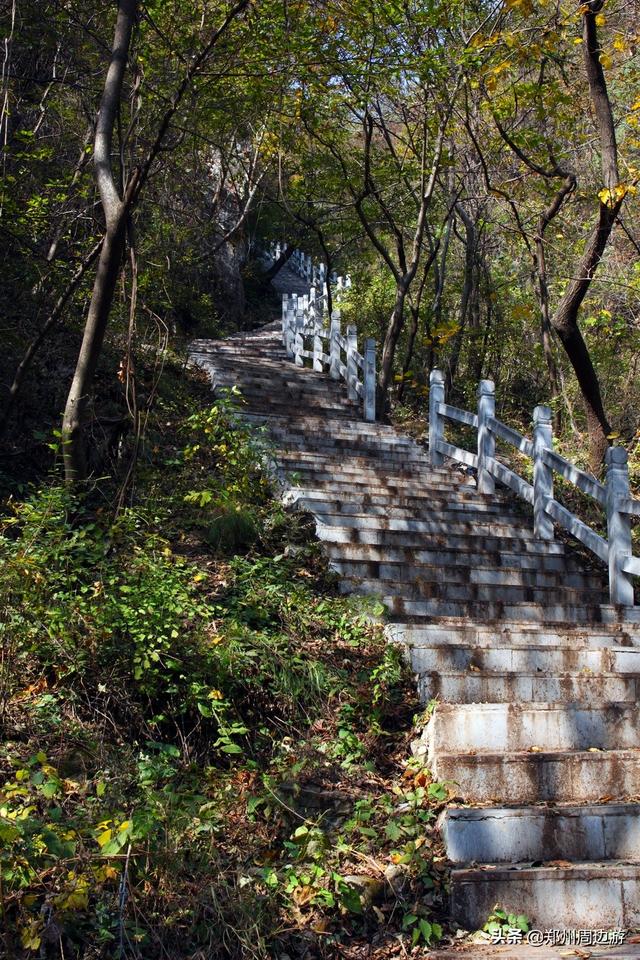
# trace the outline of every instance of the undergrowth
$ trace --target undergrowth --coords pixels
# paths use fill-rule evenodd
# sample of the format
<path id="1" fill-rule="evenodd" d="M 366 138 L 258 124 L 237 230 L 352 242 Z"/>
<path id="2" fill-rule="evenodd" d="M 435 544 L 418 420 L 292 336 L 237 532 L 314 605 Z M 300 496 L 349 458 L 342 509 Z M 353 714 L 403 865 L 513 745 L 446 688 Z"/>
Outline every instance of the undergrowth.
<path id="1" fill-rule="evenodd" d="M 435 815 L 449 791 L 406 757 L 415 703 L 413 686 L 398 652 L 385 644 L 372 608 L 339 595 L 302 515 L 286 512 L 270 491 L 268 444 L 238 420 L 233 395 L 202 407 L 203 387 L 169 363 L 147 429 L 129 505 L 113 513 L 113 492 L 99 484 L 76 497 L 54 482 L 5 504 L 0 525 L 0 726 L 0 907 L 3 922 L 0 949 L 7 958 L 264 958 L 357 955 L 360 943 L 428 945 L 441 939 L 440 912 L 445 867 L 433 831 Z"/>

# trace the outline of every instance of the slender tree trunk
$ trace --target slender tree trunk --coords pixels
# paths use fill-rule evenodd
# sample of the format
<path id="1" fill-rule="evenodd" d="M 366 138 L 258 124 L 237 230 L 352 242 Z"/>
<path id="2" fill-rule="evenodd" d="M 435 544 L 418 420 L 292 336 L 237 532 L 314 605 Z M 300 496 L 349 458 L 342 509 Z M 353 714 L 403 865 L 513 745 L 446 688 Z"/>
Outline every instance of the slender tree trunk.
<path id="1" fill-rule="evenodd" d="M 598 224 L 589 238 L 575 276 L 570 282 L 550 322 L 561 342 L 576 374 L 584 402 L 590 449 L 590 463 L 594 472 L 600 469 L 609 441 L 610 427 L 603 405 L 598 378 L 587 347 L 578 326 L 579 311 L 604 253 L 624 198 L 617 195 L 616 191 L 619 181 L 615 128 L 604 73 L 599 59 L 600 51 L 597 36 L 596 15 L 603 5 L 602 0 L 591 0 L 583 9 L 583 42 L 586 72 L 600 140 L 602 174 L 608 196 L 600 201 Z"/>
<path id="2" fill-rule="evenodd" d="M 191 60 L 159 123 L 157 134 L 141 164 L 131 173 L 122 196 L 112 168 L 113 134 L 119 111 L 133 28 L 138 14 L 139 0 L 119 0 L 111 57 L 98 113 L 94 143 L 94 168 L 105 219 L 106 229 L 80 352 L 62 420 L 63 456 L 66 482 L 73 484 L 85 479 L 87 467 L 85 432 L 85 420 L 93 378 L 99 357 L 109 316 L 125 243 L 127 221 L 162 147 L 173 118 L 187 92 L 220 38 L 224 35 L 234 20 L 248 8 L 250 0 L 239 0 L 227 13 L 221 25 L 213 31 L 208 41 Z M 239 221 L 219 242 L 221 247 L 246 218 L 246 208 Z"/>
<path id="3" fill-rule="evenodd" d="M 83 436 L 91 388 L 111 309 L 115 289 L 123 257 L 126 228 L 126 216 L 124 215 L 108 229 L 103 242 L 82 342 L 71 387 L 69 391 L 63 418 L 63 457 L 67 482 L 74 482 L 87 478 L 86 447 Z"/>
<path id="4" fill-rule="evenodd" d="M 86 448 L 84 433 L 86 415 L 90 392 L 112 304 L 115 287 L 123 255 L 126 227 L 127 207 L 131 201 L 129 196 L 121 198 L 112 170 L 112 155 L 113 132 L 120 105 L 132 34 L 138 10 L 138 0 L 119 0 L 110 64 L 107 72 L 97 120 L 94 145 L 94 165 L 97 183 L 105 216 L 106 228 L 80 351 L 66 403 L 62 424 L 63 458 L 66 482 L 74 483 L 84 480 L 87 475 Z M 132 196 L 136 178 L 128 185 L 127 192 Z"/>
<path id="5" fill-rule="evenodd" d="M 413 357 L 414 348 L 419 326 L 419 305 L 410 304 L 411 324 L 409 330 L 409 334 L 406 352 L 402 370 L 402 379 L 399 385 L 397 396 L 399 402 L 402 402 L 405 393 L 406 379 Z"/>
<path id="6" fill-rule="evenodd" d="M 393 365 L 397 344 L 403 327 L 405 302 L 409 286 L 402 281 L 396 285 L 396 296 L 386 333 L 383 346 L 379 379 L 379 391 L 381 400 L 386 405 L 393 369 Z"/>
<path id="7" fill-rule="evenodd" d="M 457 375 L 457 370 L 470 306 L 474 291 L 475 265 L 477 234 L 475 222 L 467 213 L 461 204 L 457 204 L 456 209 L 462 220 L 465 228 L 465 259 L 464 278 L 459 313 L 459 330 L 455 336 L 450 360 L 447 367 L 445 389 L 448 396 Z"/>
<path id="8" fill-rule="evenodd" d="M 267 287 L 284 267 L 293 255 L 295 251 L 295 247 L 288 245 L 285 249 L 264 274 L 263 281 L 264 286 Z"/>

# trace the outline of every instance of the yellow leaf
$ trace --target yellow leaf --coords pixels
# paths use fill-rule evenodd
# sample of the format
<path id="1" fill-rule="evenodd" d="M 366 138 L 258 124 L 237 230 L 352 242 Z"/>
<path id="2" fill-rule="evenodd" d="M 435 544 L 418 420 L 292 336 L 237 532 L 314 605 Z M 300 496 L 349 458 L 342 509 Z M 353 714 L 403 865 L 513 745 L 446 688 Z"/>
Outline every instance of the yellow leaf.
<path id="1" fill-rule="evenodd" d="M 577 37 L 579 38 L 574 38 L 573 42 L 575 45 L 579 45 L 583 42 L 581 37 Z"/>
<path id="2" fill-rule="evenodd" d="M 595 19 L 596 25 L 600 26 L 604 26 L 606 22 L 606 16 L 601 13 L 597 15 Z"/>
<path id="3" fill-rule="evenodd" d="M 41 924 L 37 919 L 36 921 L 31 921 L 28 926 L 22 928 L 20 935 L 22 946 L 26 949 L 35 951 L 39 949 L 41 942 L 41 934 L 40 936 Z"/>
<path id="4" fill-rule="evenodd" d="M 617 432 L 612 432 L 607 435 L 607 439 L 610 440 L 614 440 L 619 438 L 621 433 Z"/>
<path id="5" fill-rule="evenodd" d="M 53 900 L 59 909 L 66 910 L 85 910 L 88 906 L 88 889 L 84 886 L 79 885 L 77 889 L 73 890 L 67 894 L 63 894 Z"/>
<path id="6" fill-rule="evenodd" d="M 125 820 L 120 824 L 118 828 L 118 832 L 123 832 L 128 829 L 129 829 L 131 825 L 131 821 L 127 820 Z"/>
<path id="7" fill-rule="evenodd" d="M 100 847 L 102 848 L 108 844 L 112 838 L 112 830 L 108 829 L 97 837 L 97 841 Z"/>
<path id="8" fill-rule="evenodd" d="M 611 69 L 613 63 L 612 59 L 608 53 L 602 52 L 599 57 L 600 64 L 602 65 L 603 69 L 607 70 Z"/>

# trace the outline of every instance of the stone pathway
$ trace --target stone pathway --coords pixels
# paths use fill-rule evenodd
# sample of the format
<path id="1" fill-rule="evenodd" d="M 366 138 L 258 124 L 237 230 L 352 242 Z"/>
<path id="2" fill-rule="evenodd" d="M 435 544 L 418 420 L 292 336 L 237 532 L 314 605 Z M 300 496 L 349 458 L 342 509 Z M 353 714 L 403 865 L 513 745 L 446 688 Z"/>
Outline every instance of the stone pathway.
<path id="1" fill-rule="evenodd" d="M 451 863 L 451 916 L 467 930 L 481 927 L 497 902 L 509 912 L 526 913 L 537 928 L 631 928 L 640 925 L 640 752 L 638 748 L 640 628 L 608 605 L 604 578 L 586 569 L 563 543 L 535 540 L 529 519 L 507 495 L 482 496 L 456 467 L 431 468 L 424 448 L 387 425 L 363 423 L 357 408 L 346 400 L 344 385 L 287 362 L 276 323 L 251 333 L 193 344 L 192 359 L 210 372 L 214 386 L 239 385 L 246 402 L 246 418 L 269 427 L 287 503 L 313 514 L 318 535 L 345 591 L 379 595 L 387 606 L 389 639 L 404 646 L 417 676 L 423 703 L 438 699 L 418 749 L 436 778 L 454 782 L 456 798 L 440 821 Z M 486 956 L 553 957 L 573 954 L 518 947 L 517 955 L 499 947 Z M 302 283 L 288 269 L 279 275 L 277 286 L 290 292 Z M 640 945 L 634 953 L 591 950 L 590 956 L 640 956 Z"/>

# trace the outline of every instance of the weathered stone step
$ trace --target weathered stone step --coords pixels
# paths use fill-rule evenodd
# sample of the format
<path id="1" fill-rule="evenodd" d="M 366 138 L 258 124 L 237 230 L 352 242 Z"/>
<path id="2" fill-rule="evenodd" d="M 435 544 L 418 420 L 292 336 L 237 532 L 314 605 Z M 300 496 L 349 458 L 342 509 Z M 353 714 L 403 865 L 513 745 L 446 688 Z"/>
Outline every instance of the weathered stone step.
<path id="1" fill-rule="evenodd" d="M 275 427 L 269 423 L 269 431 L 275 442 L 281 442 L 286 447 L 290 446 L 292 450 L 299 449 L 321 452 L 326 448 L 330 449 L 346 447 L 357 449 L 368 449 L 383 450 L 403 452 L 410 451 L 426 455 L 426 449 L 407 437 L 384 434 L 365 434 L 351 430 L 342 430 L 336 429 L 330 433 L 319 430 L 308 430 L 280 427 Z"/>
<path id="2" fill-rule="evenodd" d="M 389 615 L 396 619 L 428 619 L 444 617 L 466 618 L 484 621 L 519 620 L 540 623 L 567 624 L 584 623 L 589 624 L 606 621 L 609 616 L 613 619 L 627 614 L 616 611 L 596 602 L 592 605 L 551 602 L 542 603 L 526 602 L 424 600 L 415 600 L 399 598 L 394 596 L 382 596 L 381 599 L 387 608 Z"/>
<path id="3" fill-rule="evenodd" d="M 323 549 L 327 556 L 339 562 L 347 562 L 351 561 L 363 564 L 380 563 L 404 564 L 411 565 L 414 561 L 418 564 L 435 565 L 449 576 L 449 570 L 455 576 L 460 572 L 470 569 L 479 570 L 485 565 L 488 569 L 523 570 L 529 571 L 573 573 L 584 570 L 572 557 L 559 553 L 548 556 L 543 553 L 503 553 L 478 550 L 476 554 L 462 550 L 449 550 L 445 548 L 425 549 L 410 547 L 405 548 L 362 543 L 333 543 L 325 541 Z"/>
<path id="4" fill-rule="evenodd" d="M 317 521 L 316 535 L 320 540 L 334 543 L 386 545 L 395 548 L 409 548 L 414 547 L 418 549 L 441 547 L 446 550 L 459 550 L 474 554 L 484 552 L 492 555 L 502 547 L 513 553 L 525 552 L 540 555 L 546 552 L 543 542 L 531 539 L 523 539 L 516 536 L 498 538 L 485 536 L 481 533 L 472 533 L 462 534 L 435 532 L 429 535 L 423 530 L 414 531 L 361 528 L 354 526 L 326 524 Z M 443 612 L 435 616 L 465 616 L 465 613 L 449 613 Z M 558 554 L 562 555 L 562 550 L 558 549 Z"/>
<path id="5" fill-rule="evenodd" d="M 634 676 L 611 674 L 586 675 L 577 673 L 569 673 L 558 675 L 545 675 L 541 673 L 463 672 L 423 672 L 418 679 L 418 691 L 421 702 L 425 704 L 437 699 L 453 704 L 519 703 L 524 704 L 529 702 L 570 703 L 579 701 L 596 702 L 618 702 L 635 703 L 640 691 L 640 672 Z"/>
<path id="6" fill-rule="evenodd" d="M 444 502 L 440 508 L 434 508 L 425 501 L 421 507 L 407 506 L 393 502 L 385 505 L 379 504 L 352 503 L 347 501 L 331 500 L 316 501 L 300 497 L 296 502 L 299 508 L 313 513 L 317 518 L 334 517 L 355 517 L 380 518 L 384 520 L 398 519 L 423 522 L 431 522 L 435 521 L 456 524 L 474 524 L 491 522 L 494 526 L 502 515 L 490 508 L 477 510 L 472 502 L 459 504 Z"/>
<path id="7" fill-rule="evenodd" d="M 343 578 L 340 585 L 340 591 L 388 597 L 393 596 L 396 601 L 436 600 L 469 603 L 488 602 L 544 604 L 552 599 L 568 603 L 589 605 L 607 599 L 602 591 L 582 590 L 562 585 L 538 586 L 453 582 L 447 579 L 434 580 L 424 577 L 410 582 L 398 580 Z"/>
<path id="8" fill-rule="evenodd" d="M 518 567 L 492 567 L 486 556 L 480 566 L 475 558 L 469 559 L 465 565 L 451 566 L 443 576 L 443 563 L 430 563 L 374 562 L 363 562 L 346 559 L 332 559 L 331 567 L 350 579 L 370 581 L 375 580 L 394 582 L 404 585 L 426 582 L 442 585 L 489 585 L 499 587 L 509 587 L 552 589 L 567 589 L 603 593 L 602 578 L 569 572 L 565 569 L 547 573 Z M 473 593 L 472 589 L 468 595 L 471 600 Z"/>
<path id="9" fill-rule="evenodd" d="M 381 465 L 384 469 L 388 464 L 392 467 L 398 464 L 410 464 L 417 477 L 429 474 L 428 460 L 422 450 L 408 446 L 404 448 L 378 444 L 373 441 L 354 441 L 346 438 L 341 442 L 326 443 L 318 441 L 296 444 L 289 440 L 281 439 L 275 444 L 278 458 L 283 462 L 302 462 L 319 465 L 328 468 L 333 462 L 348 463 L 355 467 L 359 466 L 368 467 Z"/>
<path id="10" fill-rule="evenodd" d="M 268 411 L 247 414 L 247 418 L 257 423 L 268 424 L 271 429 L 322 435 L 329 437 L 337 431 L 338 435 L 349 434 L 360 437 L 381 437 L 394 438 L 398 435 L 392 426 L 376 422 L 372 423 L 365 422 L 358 416 L 347 422 L 341 419 L 336 419 L 320 417 L 309 411 L 302 412 L 289 410 L 285 414 L 275 415 Z M 438 467 L 431 471 L 438 474 L 449 475 L 455 471 L 448 467 Z"/>
<path id="11" fill-rule="evenodd" d="M 630 929 L 640 924 L 640 867 L 636 864 L 618 864 L 589 862 L 563 866 L 533 867 L 527 863 L 495 868 L 469 867 L 452 871 L 450 905 L 451 917 L 467 930 L 480 929 L 498 902 L 508 913 L 526 913 L 533 927 L 540 930 L 593 929 L 597 930 Z M 558 948 L 554 956 L 560 956 L 565 948 Z"/>
<path id="12" fill-rule="evenodd" d="M 292 396 L 288 398 L 273 397 L 269 400 L 257 398 L 250 395 L 244 395 L 243 398 L 249 409 L 258 405 L 261 406 L 268 404 L 273 411 L 275 413 L 289 409 L 292 404 L 299 405 L 303 404 L 303 398 L 299 396 Z M 337 399 L 334 403 L 328 398 L 323 398 L 322 402 L 314 403 L 314 408 L 320 413 L 326 413 L 327 416 L 349 420 L 353 418 L 353 409 L 346 404 L 341 404 Z"/>
<path id="13" fill-rule="evenodd" d="M 419 487 L 421 479 L 411 465 L 404 465 L 399 462 L 369 461 L 370 458 L 362 458 L 362 462 L 358 462 L 355 457 L 342 458 L 338 455 L 331 459 L 325 457 L 317 458 L 312 455 L 290 455 L 284 454 L 277 457 L 287 472 L 303 474 L 307 483 L 313 483 L 316 479 L 352 479 L 361 485 L 376 484 L 404 483 L 406 481 Z M 429 479 L 425 470 L 425 487 L 455 490 L 455 484 L 443 477 L 439 480 Z"/>
<path id="14" fill-rule="evenodd" d="M 348 409 L 352 412 L 358 409 L 354 402 L 348 400 L 346 393 L 344 397 L 340 392 L 330 393 L 318 386 L 307 385 L 303 383 L 299 384 L 291 380 L 263 386 L 250 381 L 245 383 L 234 378 L 227 379 L 216 376 L 214 383 L 214 389 L 228 388 L 235 386 L 239 389 L 241 396 L 249 405 L 280 405 L 289 410 L 291 402 L 307 402 L 310 408 L 330 409 L 334 407 L 338 409 Z"/>
<path id="15" fill-rule="evenodd" d="M 429 474 L 428 465 L 421 450 L 409 446 L 403 447 L 391 446 L 382 441 L 356 440 L 347 438 L 331 443 L 318 439 L 297 444 L 286 438 L 277 438 L 272 441 L 278 456 L 281 460 L 301 460 L 322 466 L 326 469 L 335 462 L 353 461 L 354 466 L 365 466 L 403 463 L 410 464 L 415 471 L 417 478 Z"/>
<path id="16" fill-rule="evenodd" d="M 385 628 L 385 634 L 390 641 L 404 644 L 409 650 L 462 644 L 471 645 L 484 651 L 488 648 L 537 647 L 541 648 L 558 647 L 573 649 L 608 648 L 633 655 L 640 644 L 640 632 L 636 626 L 627 622 L 621 623 L 594 623 L 572 621 L 555 623 L 548 621 L 544 626 L 514 617 L 505 622 L 493 623 L 474 622 L 465 617 L 448 617 L 429 624 L 389 623 Z"/>
<path id="17" fill-rule="evenodd" d="M 436 706 L 422 736 L 427 745 L 429 762 L 444 754 L 480 752 L 496 754 L 525 752 L 532 749 L 538 752 L 605 750 L 633 750 L 640 746 L 638 739 L 640 708 L 634 703 L 611 703 L 596 705 L 581 703 L 441 703 Z"/>
<path id="18" fill-rule="evenodd" d="M 476 519 L 455 519 L 446 517 L 441 520 L 436 518 L 430 519 L 396 518 L 392 516 L 380 517 L 367 514 L 336 514 L 314 511 L 317 522 L 325 526 L 353 528 L 360 530 L 371 530 L 431 534 L 449 536 L 491 536 L 503 539 L 534 540 L 534 533 L 523 525 L 518 527 L 514 524 L 493 521 L 489 518 Z"/>
<path id="19" fill-rule="evenodd" d="M 460 498 L 456 496 L 437 495 L 405 496 L 374 495 L 362 492 L 351 492 L 348 496 L 332 499 L 327 491 L 307 490 L 300 488 L 293 488 L 285 496 L 286 502 L 297 503 L 304 509 L 337 512 L 368 512 L 373 509 L 402 508 L 437 511 L 442 509 L 471 512 L 476 512 L 493 515 L 502 513 L 502 508 L 500 504 L 475 498 Z"/>
<path id="20" fill-rule="evenodd" d="M 291 483 L 291 488 L 310 493 L 317 492 L 331 498 L 354 495 L 366 497 L 367 494 L 383 497 L 388 501 L 397 497 L 423 497 L 431 495 L 435 498 L 452 498 L 467 502 L 487 502 L 473 487 L 459 486 L 449 482 L 440 482 L 426 476 L 424 483 L 416 480 L 412 481 L 400 479 L 396 480 L 383 476 L 379 477 L 372 483 L 362 477 L 355 474 L 347 479 L 330 471 L 317 472 L 311 476 L 307 471 L 283 470 L 287 476 L 299 476 L 299 482 Z"/>
<path id="21" fill-rule="evenodd" d="M 449 807 L 440 817 L 439 826 L 446 846 L 447 858 L 454 864 L 489 863 L 510 863 L 558 860 L 580 861 L 615 860 L 640 860 L 640 804 L 606 804 L 575 806 L 571 805 L 549 806 L 468 808 Z"/>
<path id="22" fill-rule="evenodd" d="M 585 683 L 601 674 L 622 676 L 634 674 L 640 676 L 640 648 L 628 649 L 605 646 L 597 648 L 579 647 L 574 645 L 554 646 L 550 644 L 535 646 L 486 646 L 453 644 L 433 645 L 434 646 L 412 645 L 408 648 L 412 670 L 418 674 L 432 675 L 437 672 L 443 675 L 487 673 L 491 674 L 542 675 L 546 678 L 563 678 L 568 674 L 582 674 Z"/>
<path id="23" fill-rule="evenodd" d="M 560 751 L 492 753 L 478 751 L 472 754 L 456 752 L 438 753 L 431 767 L 434 778 L 455 783 L 456 796 L 466 802 L 486 803 L 490 802 L 524 804 L 546 801 L 582 803 L 609 800 L 627 800 L 640 795 L 640 749 L 631 750 L 591 751 Z"/>

